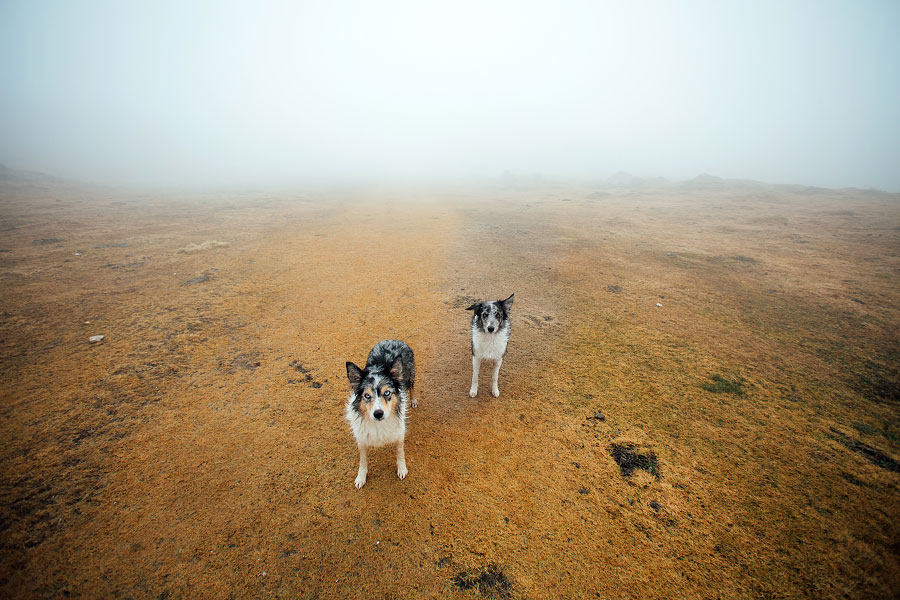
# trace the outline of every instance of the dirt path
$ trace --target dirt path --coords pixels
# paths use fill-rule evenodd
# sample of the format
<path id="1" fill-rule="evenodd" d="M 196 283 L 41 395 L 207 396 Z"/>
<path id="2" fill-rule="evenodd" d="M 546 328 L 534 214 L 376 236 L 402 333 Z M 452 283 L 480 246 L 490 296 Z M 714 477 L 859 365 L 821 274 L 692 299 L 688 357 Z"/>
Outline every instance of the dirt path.
<path id="1" fill-rule="evenodd" d="M 10 597 L 672 598 L 677 597 L 888 597 L 900 582 L 897 473 L 898 441 L 898 295 L 900 210 L 896 196 L 794 190 L 686 189 L 642 192 L 548 189 L 412 196 L 385 191 L 345 196 L 137 197 L 73 189 L 8 188 L 3 199 L 2 308 L 3 556 L 0 587 Z M 411 414 L 407 443 L 408 479 L 396 481 L 391 450 L 372 455 L 367 486 L 355 491 L 356 450 L 343 418 L 346 359 L 361 363 L 375 341 L 402 338 L 416 350 L 420 407 Z M 473 299 L 503 297 L 515 291 L 513 336 L 496 400 L 486 394 L 486 371 L 478 399 L 469 399 L 468 305 Z M 613 459 L 625 453 L 639 466 L 632 473 Z"/>

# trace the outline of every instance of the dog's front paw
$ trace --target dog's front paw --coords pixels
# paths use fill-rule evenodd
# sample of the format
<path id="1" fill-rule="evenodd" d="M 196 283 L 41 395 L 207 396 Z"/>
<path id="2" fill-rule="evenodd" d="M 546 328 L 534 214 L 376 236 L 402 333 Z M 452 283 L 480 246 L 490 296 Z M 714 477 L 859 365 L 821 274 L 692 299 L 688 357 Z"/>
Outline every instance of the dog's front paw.
<path id="1" fill-rule="evenodd" d="M 413 398 L 410 403 L 411 407 L 413 408 L 417 408 L 418 404 L 418 403 L 417 399 Z"/>
<path id="2" fill-rule="evenodd" d="M 355 487 L 358 489 L 362 488 L 365 485 L 367 477 L 367 474 L 363 473 L 359 473 L 355 480 Z"/>
<path id="3" fill-rule="evenodd" d="M 403 463 L 398 465 L 397 474 L 399 479 L 402 480 L 405 478 L 408 473 L 408 470 L 405 463 Z"/>
<path id="4" fill-rule="evenodd" d="M 492 396 L 496 398 L 497 397 L 499 397 L 500 393 L 498 387 L 493 387 L 491 393 Z"/>
<path id="5" fill-rule="evenodd" d="M 469 397 L 474 398 L 477 396 L 477 388 L 475 387 L 470 388 L 470 389 L 468 393 Z"/>

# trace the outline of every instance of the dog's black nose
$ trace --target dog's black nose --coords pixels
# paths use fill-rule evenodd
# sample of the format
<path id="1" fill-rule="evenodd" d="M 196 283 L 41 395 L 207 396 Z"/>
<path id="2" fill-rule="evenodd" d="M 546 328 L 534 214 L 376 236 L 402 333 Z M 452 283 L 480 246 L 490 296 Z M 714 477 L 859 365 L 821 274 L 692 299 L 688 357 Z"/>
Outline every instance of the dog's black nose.
<path id="1" fill-rule="evenodd" d="M 384 415 L 384 411 L 379 409 L 373 412 L 373 417 L 374 415 L 375 419 L 380 420 L 382 419 Z"/>
<path id="2" fill-rule="evenodd" d="M 489 326 L 487 329 L 489 333 L 493 333 L 495 329 L 493 326 Z"/>

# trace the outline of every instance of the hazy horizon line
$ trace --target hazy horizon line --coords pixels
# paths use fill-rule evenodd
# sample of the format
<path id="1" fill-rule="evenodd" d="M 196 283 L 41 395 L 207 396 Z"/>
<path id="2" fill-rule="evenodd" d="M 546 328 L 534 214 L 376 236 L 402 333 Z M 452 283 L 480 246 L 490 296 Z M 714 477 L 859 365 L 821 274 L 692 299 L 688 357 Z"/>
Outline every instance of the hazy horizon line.
<path id="1" fill-rule="evenodd" d="M 153 182 L 104 180 L 97 178 L 83 178 L 0 163 L 0 181 L 16 183 L 52 183 L 135 191 L 182 192 L 245 192 L 310 188 L 391 186 L 406 187 L 503 186 L 507 187 L 545 185 L 577 185 L 613 188 L 647 188 L 695 184 L 699 185 L 736 184 L 778 187 L 801 187 L 811 189 L 840 191 L 851 190 L 896 194 L 900 191 L 874 186 L 830 186 L 800 181 L 768 181 L 754 178 L 722 176 L 707 172 L 701 172 L 691 177 L 673 178 L 658 175 L 638 174 L 620 169 L 607 175 L 563 175 L 550 173 L 504 170 L 494 174 L 453 176 L 427 175 L 408 177 L 387 175 L 311 176 L 260 178 L 254 180 L 223 182 Z"/>

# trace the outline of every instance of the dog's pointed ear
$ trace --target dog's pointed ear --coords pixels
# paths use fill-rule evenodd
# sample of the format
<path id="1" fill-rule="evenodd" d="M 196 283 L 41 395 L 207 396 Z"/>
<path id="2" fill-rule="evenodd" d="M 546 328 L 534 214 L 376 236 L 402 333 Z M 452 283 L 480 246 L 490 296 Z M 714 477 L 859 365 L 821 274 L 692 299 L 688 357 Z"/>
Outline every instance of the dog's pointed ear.
<path id="1" fill-rule="evenodd" d="M 351 387 L 355 389 L 361 381 L 363 376 L 363 371 L 352 362 L 346 362 L 346 367 L 348 379 Z"/>
<path id="2" fill-rule="evenodd" d="M 403 372 L 402 357 L 397 357 L 391 366 L 390 371 L 390 375 L 393 379 L 398 381 L 402 378 Z"/>
<path id="3" fill-rule="evenodd" d="M 465 309 L 465 310 L 472 311 L 476 310 L 479 306 L 482 303 L 475 303 Z"/>
<path id="4" fill-rule="evenodd" d="M 501 304 L 506 312 L 508 313 L 511 308 L 512 304 L 513 304 L 514 294 L 512 294 L 505 300 L 501 301 Z"/>

